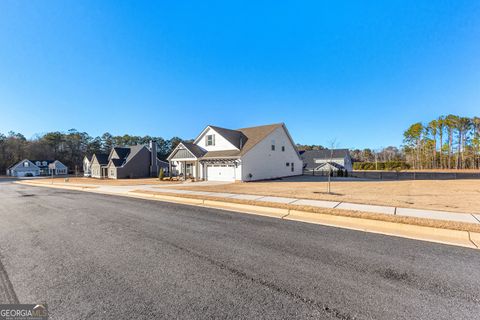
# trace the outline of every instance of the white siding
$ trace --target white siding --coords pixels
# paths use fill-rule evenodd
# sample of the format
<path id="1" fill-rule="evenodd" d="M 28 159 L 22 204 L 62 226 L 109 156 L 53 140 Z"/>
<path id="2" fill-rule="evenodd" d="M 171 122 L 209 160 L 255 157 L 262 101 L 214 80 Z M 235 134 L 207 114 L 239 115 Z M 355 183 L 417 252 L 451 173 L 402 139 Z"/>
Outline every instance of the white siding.
<path id="1" fill-rule="evenodd" d="M 287 176 L 302 175 L 303 162 L 300 158 L 286 132 L 283 128 L 278 128 L 273 132 L 260 142 L 242 157 L 242 180 L 247 181 L 278 178 Z M 271 150 L 272 139 L 275 141 L 275 151 Z M 285 146 L 285 151 L 282 151 L 282 146 Z M 295 169 L 292 172 L 292 162 Z M 252 177 L 248 177 L 251 173 Z"/>
<path id="2" fill-rule="evenodd" d="M 204 149 L 208 151 L 213 151 L 234 150 L 239 150 L 227 140 L 219 134 L 214 130 L 210 128 L 207 128 L 207 129 L 201 136 L 197 138 L 197 140 L 195 144 Z M 206 144 L 206 136 L 209 135 L 214 135 L 215 137 L 215 145 L 211 146 L 212 145 L 208 146 Z"/>
<path id="3" fill-rule="evenodd" d="M 90 176 L 91 174 L 91 165 L 90 161 L 86 158 L 84 158 L 83 164 L 83 168 L 84 176 Z"/>
<path id="4" fill-rule="evenodd" d="M 351 172 L 352 170 L 352 165 L 351 161 L 349 157 L 344 157 L 346 158 L 332 158 L 332 160 L 328 159 L 315 159 L 315 163 L 319 165 L 323 163 L 329 162 L 331 161 L 335 163 L 337 163 L 343 166 L 347 171 Z M 328 167 L 324 167 L 326 168 L 322 168 L 321 170 L 328 170 Z"/>

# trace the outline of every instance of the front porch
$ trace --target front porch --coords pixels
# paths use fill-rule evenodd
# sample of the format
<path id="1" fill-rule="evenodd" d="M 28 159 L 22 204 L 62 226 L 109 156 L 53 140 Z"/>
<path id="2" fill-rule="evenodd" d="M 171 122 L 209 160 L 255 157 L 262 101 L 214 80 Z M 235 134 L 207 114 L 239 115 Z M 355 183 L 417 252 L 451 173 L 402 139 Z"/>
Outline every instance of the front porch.
<path id="1" fill-rule="evenodd" d="M 235 159 L 227 159 L 191 160 L 179 160 L 175 159 L 175 160 L 170 161 L 172 176 L 177 176 L 184 180 L 188 179 L 201 180 L 226 181 L 237 181 L 241 180 L 240 162 Z"/>
<path id="2" fill-rule="evenodd" d="M 172 176 L 176 176 L 181 178 L 185 180 L 188 179 L 193 179 L 198 180 L 203 179 L 203 175 L 201 173 L 200 166 L 201 166 L 198 160 L 175 160 L 170 162 L 170 171 L 172 174 Z"/>

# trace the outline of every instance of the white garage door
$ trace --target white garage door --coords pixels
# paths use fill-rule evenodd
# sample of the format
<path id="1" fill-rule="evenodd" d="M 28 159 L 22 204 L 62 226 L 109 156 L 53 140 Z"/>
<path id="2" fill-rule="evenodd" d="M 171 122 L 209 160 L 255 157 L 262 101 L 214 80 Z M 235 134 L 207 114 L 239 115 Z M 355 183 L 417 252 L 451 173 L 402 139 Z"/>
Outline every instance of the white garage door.
<path id="1" fill-rule="evenodd" d="M 235 181 L 235 169 L 233 165 L 208 165 L 207 168 L 207 180 L 214 181 Z"/>

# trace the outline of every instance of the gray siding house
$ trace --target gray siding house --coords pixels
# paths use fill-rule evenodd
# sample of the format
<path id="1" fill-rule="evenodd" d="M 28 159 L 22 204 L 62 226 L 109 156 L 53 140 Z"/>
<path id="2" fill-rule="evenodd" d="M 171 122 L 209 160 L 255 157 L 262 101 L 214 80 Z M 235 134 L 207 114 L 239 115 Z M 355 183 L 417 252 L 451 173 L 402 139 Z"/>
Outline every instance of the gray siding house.
<path id="1" fill-rule="evenodd" d="M 158 177 L 161 168 L 163 168 L 165 175 L 168 175 L 168 171 L 169 167 L 168 162 L 162 161 L 158 159 L 156 142 L 151 141 L 149 145 L 140 145 L 125 147 L 114 147 L 109 154 L 94 154 L 90 162 L 90 173 L 91 177 L 98 178 L 122 179 L 133 178 Z M 84 164 L 86 163 L 85 159 L 88 160 L 88 156 L 84 158 Z M 88 168 L 84 168 L 84 172 L 88 172 Z"/>
<path id="2" fill-rule="evenodd" d="M 8 168 L 6 174 L 9 176 L 17 177 L 34 176 L 39 176 L 40 174 L 40 168 L 35 165 L 34 163 L 27 159 L 25 159 L 13 165 Z"/>

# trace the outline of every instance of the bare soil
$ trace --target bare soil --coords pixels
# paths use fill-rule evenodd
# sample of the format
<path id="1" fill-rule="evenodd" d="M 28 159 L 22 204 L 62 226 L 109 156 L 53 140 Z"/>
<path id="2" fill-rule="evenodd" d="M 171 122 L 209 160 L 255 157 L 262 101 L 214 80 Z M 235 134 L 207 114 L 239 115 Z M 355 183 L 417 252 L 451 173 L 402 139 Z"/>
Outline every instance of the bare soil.
<path id="1" fill-rule="evenodd" d="M 175 188 L 192 190 L 273 196 L 307 199 L 326 200 L 401 207 L 471 213 L 480 213 L 480 179 L 464 180 L 422 180 L 400 181 L 385 181 L 339 180 L 331 182 L 331 193 L 327 193 L 327 181 L 309 180 L 302 177 L 271 181 L 237 183 L 218 185 L 197 186 L 193 184 Z"/>

